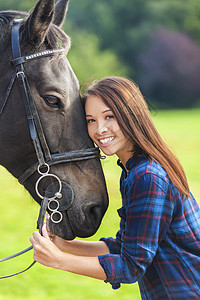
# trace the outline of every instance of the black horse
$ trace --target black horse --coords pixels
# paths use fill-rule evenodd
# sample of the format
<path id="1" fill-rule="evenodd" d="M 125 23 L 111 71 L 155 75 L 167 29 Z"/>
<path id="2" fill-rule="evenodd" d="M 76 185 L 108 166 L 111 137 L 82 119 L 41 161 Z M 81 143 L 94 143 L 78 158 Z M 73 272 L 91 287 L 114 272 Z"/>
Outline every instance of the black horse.
<path id="1" fill-rule="evenodd" d="M 56 203 L 62 208 L 61 212 L 62 218 L 58 224 L 50 221 L 50 228 L 53 233 L 68 240 L 77 237 L 87 237 L 93 235 L 99 226 L 108 204 L 108 200 L 104 178 L 99 159 L 96 155 L 96 151 L 87 133 L 83 107 L 80 99 L 78 81 L 66 57 L 68 51 L 70 47 L 70 38 L 61 30 L 61 26 L 64 21 L 68 4 L 68 0 L 60 0 L 54 6 L 54 0 L 40 0 L 31 14 L 14 11 L 6 11 L 0 12 L 0 126 L 0 163 L 14 176 L 19 179 L 37 202 L 41 203 L 40 195 L 46 195 L 57 185 L 58 181 L 62 183 L 61 195 L 57 193 Z M 21 50 L 21 57 L 13 57 L 12 49 L 11 40 L 11 32 L 13 27 L 15 32 L 19 26 L 19 46 Z M 24 89 L 20 90 L 19 77 L 23 82 L 25 74 L 28 80 L 25 84 L 28 97 L 35 100 L 27 108 L 23 98 Z M 38 183 L 37 189 L 34 188 L 39 176 L 46 174 Z M 27 110 L 31 111 L 34 120 L 30 120 Z M 16 19 L 21 17 L 23 19 L 16 25 Z M 35 122 L 35 116 L 38 112 L 39 117 Z M 45 133 L 42 137 L 40 130 Z"/>

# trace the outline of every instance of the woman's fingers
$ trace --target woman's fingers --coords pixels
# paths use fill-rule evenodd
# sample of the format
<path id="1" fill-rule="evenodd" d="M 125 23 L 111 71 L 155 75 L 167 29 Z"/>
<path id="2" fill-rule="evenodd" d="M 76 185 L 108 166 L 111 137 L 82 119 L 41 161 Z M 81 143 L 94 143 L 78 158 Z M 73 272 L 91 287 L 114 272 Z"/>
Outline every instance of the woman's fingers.
<path id="1" fill-rule="evenodd" d="M 45 222 L 42 228 L 42 234 L 44 238 L 45 236 L 45 238 L 50 240 L 49 234 L 47 230 L 47 223 Z"/>
<path id="2" fill-rule="evenodd" d="M 50 239 L 48 233 L 46 229 L 46 226 L 43 226 L 43 232 L 44 236 L 42 236 L 39 232 L 35 231 L 30 239 L 31 244 L 32 242 L 34 252 L 33 253 L 33 258 L 38 262 L 46 266 L 56 267 L 60 256 L 62 252 L 58 249 Z"/>
<path id="3" fill-rule="evenodd" d="M 32 235 L 29 239 L 32 245 L 34 244 L 34 239 Z"/>
<path id="4" fill-rule="evenodd" d="M 47 222 L 45 222 L 42 228 L 42 235 L 46 238 L 51 240 L 52 242 L 53 240 L 55 237 L 56 236 L 49 231 Z"/>
<path id="5" fill-rule="evenodd" d="M 36 230 L 34 233 L 33 231 L 33 235 L 30 237 L 29 241 L 30 239 L 30 242 L 34 245 L 37 241 L 38 243 L 39 237 L 38 238 L 38 233 Z"/>
<path id="6" fill-rule="evenodd" d="M 39 232 L 35 231 L 33 233 L 33 237 L 35 240 L 36 241 L 40 241 L 41 236 Z"/>
<path id="7" fill-rule="evenodd" d="M 46 221 L 48 224 L 48 222 L 50 218 L 49 214 L 47 212 L 46 217 Z"/>
<path id="8" fill-rule="evenodd" d="M 46 216 L 47 230 L 48 231 L 50 231 L 48 224 L 49 224 L 50 216 L 47 212 Z"/>

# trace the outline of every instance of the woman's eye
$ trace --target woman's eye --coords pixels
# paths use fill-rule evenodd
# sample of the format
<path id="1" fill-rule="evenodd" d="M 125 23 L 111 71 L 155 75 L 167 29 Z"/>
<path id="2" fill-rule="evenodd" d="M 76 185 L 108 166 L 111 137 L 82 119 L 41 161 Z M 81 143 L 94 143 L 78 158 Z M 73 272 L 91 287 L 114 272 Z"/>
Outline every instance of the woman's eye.
<path id="1" fill-rule="evenodd" d="M 108 115 L 107 114 L 106 119 L 110 119 L 114 118 L 114 115 Z"/>
<path id="2" fill-rule="evenodd" d="M 86 120 L 87 124 L 95 122 L 94 121 L 94 119 L 88 119 Z"/>
<path id="3" fill-rule="evenodd" d="M 44 99 L 44 100 L 47 105 L 54 108 L 59 108 L 60 106 L 60 101 L 57 97 L 53 96 L 47 96 L 42 98 Z"/>

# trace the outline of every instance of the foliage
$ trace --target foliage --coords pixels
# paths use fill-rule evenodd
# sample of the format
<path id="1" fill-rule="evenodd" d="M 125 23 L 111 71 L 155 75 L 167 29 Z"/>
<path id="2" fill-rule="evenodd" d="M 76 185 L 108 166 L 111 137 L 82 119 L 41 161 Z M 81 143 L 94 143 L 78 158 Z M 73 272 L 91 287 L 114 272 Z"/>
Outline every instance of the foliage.
<path id="1" fill-rule="evenodd" d="M 128 67 L 122 64 L 118 58 L 115 53 L 109 50 L 100 50 L 100 42 L 97 36 L 93 34 L 87 32 L 82 29 L 73 27 L 67 22 L 65 33 L 66 32 L 70 35 L 72 42 L 72 46 L 70 51 L 68 55 L 69 60 L 81 84 L 88 82 L 86 81 L 96 80 L 111 74 L 125 76 L 128 74 Z"/>
<path id="2" fill-rule="evenodd" d="M 71 0 L 67 20 L 65 26 L 70 26 L 70 34 L 72 37 L 72 50 L 69 55 L 73 67 L 81 82 L 95 75 L 96 78 L 114 74 L 131 77 L 135 82 L 140 83 L 146 75 L 146 70 L 140 59 L 141 54 L 148 56 L 151 52 L 151 57 L 152 61 L 156 61 L 157 57 L 151 48 L 156 46 L 160 39 L 161 43 L 163 39 L 161 34 L 157 35 L 156 40 L 151 37 L 156 32 L 170 32 L 179 35 L 183 34 L 187 35 L 192 48 L 196 42 L 196 47 L 199 48 L 200 38 L 200 24 L 199 20 L 200 10 L 200 0 L 190 0 L 186 1 L 178 0 L 130 0 L 121 1 L 117 0 L 103 0 L 99 1 L 89 0 L 79 1 Z M 153 85 L 159 86 L 163 89 L 160 96 L 157 92 L 153 94 L 154 86 L 144 90 L 147 98 L 151 97 L 164 107 L 181 107 L 194 105 L 199 99 L 199 95 L 196 91 L 196 87 L 193 89 L 191 84 L 191 93 L 192 101 L 186 97 L 187 93 L 183 92 L 181 84 L 176 86 L 169 84 L 167 80 L 160 85 L 160 82 L 154 77 Z M 0 9 L 6 9 L 10 8 L 15 9 L 28 10 L 34 6 L 37 0 L 8 0 L 0 5 Z M 183 59 L 185 54 L 183 49 L 179 47 L 179 58 L 174 56 L 168 57 L 169 64 L 168 67 L 169 73 L 173 74 L 171 81 L 178 80 L 174 75 L 174 61 L 179 70 L 185 67 Z M 196 74 L 196 70 L 190 56 L 187 60 L 187 64 L 190 74 Z M 177 44 L 175 39 L 171 39 L 165 42 L 166 48 L 173 47 Z M 187 82 L 188 76 L 183 69 L 181 72 L 181 82 Z M 167 90 L 172 91 L 173 97 L 169 100 L 169 94 L 164 95 Z M 195 75 L 194 83 L 200 78 Z M 182 101 L 178 100 L 182 97 Z"/>
<path id="3" fill-rule="evenodd" d="M 200 73 L 200 48 L 189 38 L 184 34 L 172 32 L 165 29 L 154 33 L 150 47 L 141 54 L 139 58 L 141 69 L 140 85 L 144 93 L 164 106 L 176 107 L 191 107 L 195 105 L 200 97 L 200 87 L 199 83 Z"/>
<path id="4" fill-rule="evenodd" d="M 35 0 L 25 0 L 27 1 L 21 0 L 7 0 L 6 2 L 4 1 L 3 0 L 0 4 L 0 10 L 6 10 L 10 9 L 15 10 L 28 11 L 34 6 L 37 1 Z"/>
<path id="5" fill-rule="evenodd" d="M 151 60 L 155 62 L 157 58 L 157 53 L 153 52 L 151 47 L 156 47 L 153 42 L 162 43 L 163 38 L 161 34 L 161 29 L 168 28 L 168 32 L 177 32 L 178 37 L 182 32 L 198 43 L 200 42 L 200 25 L 199 20 L 200 8 L 200 4 L 199 0 L 191 0 L 187 1 L 177 0 L 160 1 L 152 0 L 147 1 L 143 0 L 121 1 L 115 0 L 105 1 L 107 0 L 97 1 L 94 6 L 93 0 L 86 0 L 77 5 L 77 2 L 71 0 L 70 12 L 69 17 L 73 24 L 85 28 L 90 32 L 97 34 L 101 42 L 101 49 L 112 49 L 129 68 L 129 76 L 133 78 L 138 83 L 142 81 L 143 77 L 147 77 L 146 72 L 146 68 L 141 63 L 140 57 L 141 53 L 151 53 Z M 147 89 L 144 89 L 147 97 L 153 97 L 153 99 L 167 107 L 181 107 L 190 106 L 197 102 L 199 98 L 199 92 L 196 91 L 196 86 L 191 85 L 186 93 L 182 89 L 182 84 L 172 85 L 166 79 L 160 86 L 160 80 L 154 76 L 153 85 L 159 86 L 161 93 L 153 92 L 156 87 L 152 86 L 148 89 L 151 91 L 148 95 Z M 187 82 L 189 76 L 185 71 L 185 50 L 179 46 L 178 50 L 180 55 L 168 56 L 168 74 L 173 73 L 170 82 L 174 81 Z M 196 83 L 199 77 L 193 64 L 191 57 L 187 58 L 187 66 Z M 177 44 L 176 39 L 171 39 L 165 40 L 165 45 L 167 49 L 171 46 L 175 48 Z M 180 74 L 181 79 L 177 78 L 180 73 L 177 72 L 175 77 L 174 62 L 180 71 L 183 68 Z M 152 33 L 160 31 L 156 41 L 151 39 Z M 196 52 L 196 57 L 199 61 L 199 48 Z M 193 42 L 190 40 L 191 48 L 194 48 Z M 157 70 L 159 66 L 162 68 L 162 64 L 157 64 Z M 188 96 L 190 88 L 191 100 Z M 171 94 L 165 92 L 170 90 Z M 149 80 L 149 86 L 152 80 Z"/>
<path id="6" fill-rule="evenodd" d="M 132 74 L 134 74 L 135 66 L 137 63 L 137 54 L 148 45 L 148 39 L 151 33 L 157 29 L 165 27 L 171 30 L 184 32 L 200 43 L 200 26 L 199 22 L 200 4 L 198 0 L 191 0 L 187 1 L 177 0 L 159 1 L 151 0 L 147 1 L 143 0 L 126 0 L 122 1 L 114 0 L 107 1 L 105 0 L 97 1 L 94 6 L 94 0 L 86 0 L 79 3 L 75 1 L 71 1 L 69 19 L 78 27 L 87 29 L 87 30 L 96 34 L 100 37 L 102 48 L 111 48 L 129 65 L 133 66 Z"/>

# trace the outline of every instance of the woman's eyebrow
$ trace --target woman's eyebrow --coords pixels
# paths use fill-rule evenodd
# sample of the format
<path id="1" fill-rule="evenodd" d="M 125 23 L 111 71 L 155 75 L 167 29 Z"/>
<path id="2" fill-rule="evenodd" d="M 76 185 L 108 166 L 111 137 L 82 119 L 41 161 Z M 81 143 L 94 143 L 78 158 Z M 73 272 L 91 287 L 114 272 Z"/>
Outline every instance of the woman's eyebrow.
<path id="1" fill-rule="evenodd" d="M 102 114 L 108 112 L 112 111 L 110 109 L 106 109 L 106 110 L 102 112 Z M 94 115 L 86 114 L 86 117 L 92 117 Z"/>
<path id="2" fill-rule="evenodd" d="M 103 113 L 110 112 L 112 110 L 108 109 L 102 112 Z"/>

